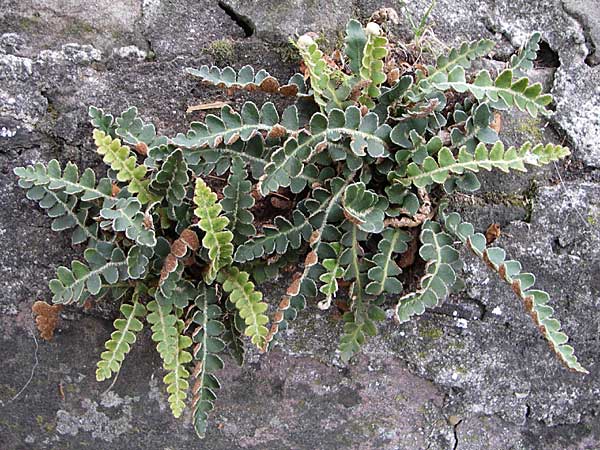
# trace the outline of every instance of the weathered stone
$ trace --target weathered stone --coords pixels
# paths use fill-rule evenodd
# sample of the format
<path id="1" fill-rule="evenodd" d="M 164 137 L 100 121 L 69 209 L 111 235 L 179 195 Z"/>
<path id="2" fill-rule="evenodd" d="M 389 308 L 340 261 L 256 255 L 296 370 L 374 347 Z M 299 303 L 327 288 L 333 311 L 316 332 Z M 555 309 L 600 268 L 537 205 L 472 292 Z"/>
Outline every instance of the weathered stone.
<path id="1" fill-rule="evenodd" d="M 348 0 L 301 0 L 290 2 L 275 0 L 266 0 L 259 3 L 253 0 L 225 0 L 221 2 L 234 15 L 238 16 L 240 21 L 246 20 L 253 29 L 257 36 L 268 41 L 286 43 L 289 38 L 295 35 L 301 35 L 307 32 L 324 33 L 328 38 L 335 37 L 337 33 L 345 29 L 346 24 L 353 12 L 353 2 Z"/>

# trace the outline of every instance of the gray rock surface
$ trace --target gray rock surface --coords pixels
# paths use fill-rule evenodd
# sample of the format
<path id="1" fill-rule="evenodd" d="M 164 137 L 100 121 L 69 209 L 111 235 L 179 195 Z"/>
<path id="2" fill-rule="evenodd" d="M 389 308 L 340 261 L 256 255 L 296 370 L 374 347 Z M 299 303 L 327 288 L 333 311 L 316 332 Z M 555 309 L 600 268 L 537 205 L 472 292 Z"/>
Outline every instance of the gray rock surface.
<path id="1" fill-rule="evenodd" d="M 439 41 L 450 43 L 487 36 L 500 42 L 495 58 L 505 60 L 534 28 L 542 31 L 547 56 L 534 75 L 553 89 L 557 112 L 548 124 L 517 114 L 505 115 L 503 135 L 510 144 L 528 139 L 558 142 L 565 138 L 574 152 L 569 164 L 507 179 L 490 175 L 480 195 L 454 197 L 454 205 L 482 231 L 493 221 L 502 224 L 501 246 L 538 276 L 539 285 L 551 294 L 553 305 L 590 375 L 583 377 L 566 371 L 558 364 L 518 301 L 502 283 L 479 262 L 467 254 L 466 291 L 452 297 L 443 307 L 401 327 L 388 322 L 351 365 L 341 365 L 335 350 L 342 325 L 331 315 L 312 307 L 300 315 L 282 345 L 266 356 L 253 354 L 241 370 L 229 360 L 222 376 L 223 387 L 206 441 L 198 443 L 188 420 L 177 421 L 169 415 L 159 361 L 147 331 L 133 348 L 112 391 L 94 380 L 94 365 L 111 330 L 112 310 L 108 307 L 91 311 L 65 310 L 54 340 L 49 344 L 34 336 L 30 307 L 35 299 L 49 299 L 47 284 L 57 265 L 66 264 L 82 250 L 71 246 L 68 236 L 52 234 L 47 216 L 24 197 L 11 171 L 14 166 L 56 158 L 98 168 L 85 111 L 91 103 L 116 113 L 133 104 L 167 134 L 182 130 L 197 116 L 184 114 L 187 106 L 226 98 L 220 90 L 200 87 L 183 73 L 185 66 L 216 62 L 262 66 L 285 80 L 295 69 L 285 45 L 289 35 L 310 30 L 321 32 L 333 42 L 349 16 L 366 17 L 381 5 L 396 6 L 393 1 L 226 1 L 238 21 L 244 15 L 256 30 L 251 37 L 213 0 L 157 0 L 69 1 L 0 0 L 0 221 L 1 295 L 0 449 L 216 449 L 600 449 L 598 354 L 600 350 L 600 115 L 599 68 L 597 59 L 599 10 L 592 0 L 548 1 L 440 0 L 432 15 L 432 28 Z M 277 284 L 265 292 L 268 301 L 277 303 L 281 289 Z M 412 13 L 424 11 L 427 1 L 409 1 Z M 238 93 L 233 102 L 239 104 L 247 97 Z"/>

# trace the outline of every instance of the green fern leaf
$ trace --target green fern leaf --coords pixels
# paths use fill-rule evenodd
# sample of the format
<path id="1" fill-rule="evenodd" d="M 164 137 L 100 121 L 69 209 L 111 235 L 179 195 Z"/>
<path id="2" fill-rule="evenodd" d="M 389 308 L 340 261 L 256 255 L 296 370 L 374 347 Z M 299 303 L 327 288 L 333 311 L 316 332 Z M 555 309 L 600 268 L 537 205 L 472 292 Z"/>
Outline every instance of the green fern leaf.
<path id="1" fill-rule="evenodd" d="M 198 289 L 199 293 L 195 300 L 196 311 L 193 317 L 193 322 L 198 326 L 194 329 L 192 338 L 195 345 L 193 351 L 193 357 L 196 364 L 192 376 L 197 380 L 192 388 L 193 399 L 191 404 L 193 412 L 192 417 L 194 428 L 199 437 L 204 437 L 207 427 L 208 413 L 213 410 L 216 397 L 216 391 L 220 388 L 220 384 L 214 373 L 223 368 L 223 360 L 217 355 L 225 350 L 225 344 L 220 336 L 225 332 L 225 327 L 222 322 L 223 318 L 222 310 L 217 303 L 217 295 L 214 287 L 202 285 Z"/>
<path id="2" fill-rule="evenodd" d="M 506 69 L 493 81 L 488 71 L 484 70 L 479 72 L 472 83 L 466 82 L 465 72 L 464 68 L 457 66 L 446 76 L 442 74 L 432 85 L 442 91 L 453 89 L 460 93 L 468 91 L 472 93 L 477 100 L 490 100 L 492 108 L 504 110 L 515 107 L 521 111 L 527 111 L 533 118 L 539 113 L 549 115 L 548 111 L 545 107 L 553 100 L 550 94 L 542 94 L 542 86 L 539 82 L 529 86 L 528 78 L 520 78 L 513 82 L 513 69 Z"/>
<path id="3" fill-rule="evenodd" d="M 306 95 L 306 88 L 302 74 L 296 74 L 291 77 L 287 84 L 281 85 L 279 81 L 273 77 L 265 70 L 261 70 L 255 74 L 253 67 L 248 65 L 243 66 L 237 73 L 232 67 L 226 67 L 220 70 L 219 67 L 203 65 L 200 69 L 188 68 L 185 70 L 191 75 L 200 78 L 202 82 L 226 89 L 242 89 L 250 91 L 259 90 L 268 93 L 277 93 L 288 96 L 302 96 Z"/>
<path id="4" fill-rule="evenodd" d="M 117 374 L 126 355 L 130 351 L 131 345 L 136 341 L 136 334 L 142 330 L 144 324 L 139 320 L 146 315 L 146 309 L 138 300 L 137 291 L 133 298 L 132 304 L 122 304 L 120 310 L 124 318 L 116 319 L 114 323 L 115 331 L 111 334 L 111 338 L 105 344 L 106 350 L 101 355 L 101 359 L 97 364 L 96 377 L 97 381 L 103 381 L 112 377 L 112 373 Z"/>
<path id="5" fill-rule="evenodd" d="M 426 68 L 427 77 L 422 70 L 417 71 L 417 79 L 419 83 L 420 88 L 427 82 L 434 80 L 440 79 L 440 75 L 447 74 L 457 67 L 461 67 L 465 69 L 470 68 L 473 61 L 487 55 L 495 45 L 494 41 L 486 39 L 482 39 L 478 41 L 464 42 L 459 47 L 451 49 L 447 55 L 442 55 L 437 58 L 435 66 L 428 65 Z"/>
<path id="6" fill-rule="evenodd" d="M 116 173 L 116 177 L 119 182 L 128 182 L 128 191 L 133 194 L 137 194 L 137 197 L 142 204 L 152 202 L 158 199 L 148 191 L 149 180 L 144 179 L 147 169 L 145 165 L 138 165 L 135 156 L 131 154 L 129 147 L 121 145 L 121 141 L 113 138 L 96 128 L 93 133 L 94 140 L 99 154 L 103 156 L 103 161 L 113 169 Z"/>
<path id="7" fill-rule="evenodd" d="M 149 186 L 150 191 L 158 197 L 164 197 L 170 206 L 177 206 L 181 204 L 186 194 L 186 186 L 189 180 L 188 172 L 188 168 L 181 149 L 177 149 L 168 156 L 163 163 L 160 170 L 153 176 Z"/>
<path id="8" fill-rule="evenodd" d="M 338 288 L 338 284 L 337 280 L 343 276 L 344 272 L 343 268 L 341 266 L 339 258 L 342 248 L 340 243 L 335 242 L 328 244 L 334 254 L 335 258 L 328 258 L 323 260 L 322 265 L 326 272 L 322 274 L 318 279 L 324 283 L 319 290 L 325 295 L 325 299 L 319 302 L 318 305 L 319 309 L 327 309 L 330 307 L 332 299 L 336 295 Z"/>
<path id="9" fill-rule="evenodd" d="M 223 277 L 223 290 L 229 294 L 230 301 L 235 305 L 246 325 L 244 333 L 251 338 L 251 342 L 260 349 L 263 349 L 267 343 L 266 338 L 268 331 L 267 327 L 265 326 L 268 322 L 268 317 L 264 314 L 268 308 L 267 304 L 262 301 L 262 293 L 255 290 L 254 285 L 249 279 L 249 273 L 240 271 L 235 267 L 231 267 Z"/>
<path id="10" fill-rule="evenodd" d="M 506 151 L 502 142 L 498 141 L 489 151 L 483 143 L 478 144 L 473 155 L 464 146 L 460 149 L 456 158 L 448 148 L 444 147 L 437 153 L 437 161 L 431 157 L 426 157 L 421 165 L 412 162 L 402 171 L 389 172 L 388 178 L 405 186 L 415 185 L 420 188 L 428 186 L 434 183 L 443 184 L 454 174 L 461 175 L 467 172 L 477 172 L 481 169 L 489 170 L 498 169 L 504 172 L 509 172 L 509 170 L 526 171 L 525 164 L 536 166 L 547 164 L 565 157 L 570 154 L 568 148 L 557 145 L 549 144 L 545 146 L 541 144 L 534 146 L 527 142 L 518 149 L 510 146 Z M 478 183 L 474 188 L 478 189 Z"/>
<path id="11" fill-rule="evenodd" d="M 142 205 L 136 197 L 125 198 L 119 199 L 113 208 L 104 208 L 100 210 L 100 215 L 105 221 L 101 222 L 101 227 L 107 229 L 111 229 L 117 232 L 125 232 L 126 237 L 134 241 L 140 245 L 151 247 L 156 246 L 156 238 L 154 229 L 148 226 L 145 220 L 146 216 L 141 210 Z"/>
<path id="12" fill-rule="evenodd" d="M 346 31 L 344 53 L 348 57 L 350 70 L 355 74 L 358 75 L 362 64 L 364 51 L 367 40 L 367 36 L 361 24 L 357 20 L 351 19 L 346 26 Z"/>
<path id="13" fill-rule="evenodd" d="M 362 79 L 370 82 L 363 90 L 362 94 L 359 98 L 359 102 L 368 108 L 373 109 L 375 105 L 372 99 L 379 97 L 381 93 L 379 86 L 386 81 L 386 75 L 383 70 L 384 60 L 388 53 L 387 48 L 388 42 L 386 37 L 381 35 L 380 27 L 374 23 L 369 23 L 366 28 L 367 41 L 364 47 L 360 70 L 359 72 Z"/>
<path id="14" fill-rule="evenodd" d="M 343 197 L 343 202 L 344 214 L 347 219 L 358 226 L 363 231 L 375 233 L 380 233 L 383 229 L 383 222 L 388 203 L 386 199 L 367 189 L 363 182 L 357 182 L 346 187 Z"/>
<path id="15" fill-rule="evenodd" d="M 197 207 L 194 211 L 195 215 L 200 219 L 198 225 L 201 230 L 205 232 L 202 242 L 203 247 L 207 249 L 209 254 L 210 265 L 204 277 L 207 284 L 211 284 L 214 281 L 219 270 L 230 265 L 233 261 L 233 235 L 230 230 L 225 230 L 229 223 L 229 219 L 222 214 L 222 207 L 217 201 L 217 196 L 206 184 L 200 177 L 196 182 L 194 196 L 194 203 Z"/>
<path id="16" fill-rule="evenodd" d="M 96 246 L 86 249 L 84 253 L 85 263 L 76 260 L 71 262 L 71 269 L 60 265 L 57 270 L 57 278 L 50 281 L 49 286 L 53 294 L 53 304 L 68 304 L 76 302 L 82 303 L 90 295 L 96 295 L 100 293 L 104 282 L 110 285 L 127 279 L 127 263 L 125 255 L 121 249 L 106 242 L 99 242 Z"/>
<path id="17" fill-rule="evenodd" d="M 340 341 L 339 348 L 342 360 L 347 362 L 357 353 L 365 342 L 368 336 L 374 336 L 377 332 L 376 322 L 385 319 L 385 313 L 379 306 L 382 298 L 373 300 L 364 292 L 368 279 L 366 273 L 369 268 L 368 262 L 363 258 L 364 252 L 359 241 L 366 239 L 366 234 L 353 224 L 347 223 L 350 229 L 342 238 L 342 245 L 346 247 L 339 260 L 346 268 L 344 275 L 344 280 L 354 280 L 348 292 L 351 300 L 350 310 L 344 314 L 344 331 Z"/>
<path id="18" fill-rule="evenodd" d="M 190 337 L 183 335 L 184 324 L 183 320 L 178 319 L 175 325 L 177 332 L 171 348 L 171 352 L 174 356 L 169 362 L 165 361 L 163 366 L 168 372 L 163 379 L 164 382 L 167 386 L 168 400 L 173 416 L 177 418 L 180 417 L 185 407 L 185 401 L 189 387 L 188 381 L 190 374 L 185 366 L 192 361 L 192 356 L 190 352 L 186 350 L 192 345 L 192 340 Z"/>
<path id="19" fill-rule="evenodd" d="M 307 35 L 302 35 L 295 44 L 306 67 L 308 73 L 315 102 L 324 110 L 330 109 L 330 106 L 343 109 L 346 106 L 345 101 L 350 92 L 349 89 L 338 90 L 336 84 L 335 79 L 344 77 L 341 71 L 334 71 L 328 64 L 322 52 L 315 41 Z"/>
<path id="20" fill-rule="evenodd" d="M 88 114 L 90 118 L 90 122 L 94 128 L 96 128 L 108 135 L 114 138 L 116 135 L 115 133 L 116 127 L 113 116 L 104 112 L 101 108 L 90 106 L 88 110 Z"/>
<path id="21" fill-rule="evenodd" d="M 153 300 L 147 304 L 147 309 L 149 313 L 147 317 L 147 322 L 151 325 L 152 335 L 152 340 L 157 343 L 157 350 L 164 364 L 170 363 L 175 357 L 175 350 L 177 342 L 177 330 L 176 325 L 178 318 L 173 312 L 173 306 L 170 304 Z"/>
<path id="22" fill-rule="evenodd" d="M 407 243 L 411 241 L 411 236 L 407 233 L 399 229 L 385 229 L 382 234 L 382 238 L 378 245 L 379 252 L 371 259 L 376 265 L 368 270 L 368 277 L 370 281 L 365 288 L 366 293 L 372 295 L 380 295 L 384 293 L 395 294 L 399 294 L 402 290 L 402 283 L 396 278 L 401 272 L 401 270 L 393 259 L 393 255 L 405 252 L 408 247 Z"/>
<path id="23" fill-rule="evenodd" d="M 458 253 L 452 246 L 453 242 L 452 238 L 441 230 L 440 225 L 434 221 L 428 221 L 424 223 L 420 238 L 422 245 L 419 251 L 420 256 L 426 261 L 425 274 L 420 281 L 420 288 L 417 292 L 411 293 L 399 299 L 395 312 L 396 319 L 400 324 L 408 321 L 412 316 L 423 314 L 426 309 L 439 306 L 449 293 L 456 280 L 456 272 L 461 266 Z"/>
<path id="24" fill-rule="evenodd" d="M 325 149 L 330 142 L 334 143 L 338 142 L 344 137 L 350 137 L 350 148 L 353 154 L 360 157 L 364 156 L 368 153 L 372 157 L 380 157 L 388 154 L 390 126 L 386 124 L 379 125 L 379 117 L 374 113 L 369 113 L 363 117 L 358 107 L 350 106 L 344 111 L 337 109 L 330 110 L 328 117 L 320 113 L 314 114 L 310 121 L 308 130 L 301 131 L 298 136 L 288 138 L 282 147 L 275 150 L 271 156 L 271 161 L 264 169 L 265 173 L 260 177 L 258 187 L 262 195 L 277 191 L 281 187 L 289 187 L 293 179 L 301 174 L 305 163 L 309 161 L 314 155 Z"/>
<path id="25" fill-rule="evenodd" d="M 527 310 L 531 315 L 535 323 L 558 357 L 567 367 L 574 371 L 582 373 L 589 373 L 578 361 L 572 346 L 566 344 L 568 337 L 561 329 L 561 324 L 552 316 L 554 309 L 548 305 L 549 295 L 545 292 L 540 290 L 532 289 L 536 279 L 533 274 L 521 272 L 521 264 L 514 260 L 507 260 L 505 251 L 497 247 L 486 247 L 486 239 L 483 234 L 474 232 L 473 225 L 467 222 L 463 222 L 459 214 L 452 213 L 445 217 L 445 228 L 455 236 L 476 255 L 484 260 L 489 267 L 498 273 L 503 280 L 510 284 L 514 292 L 523 302 Z"/>
<path id="26" fill-rule="evenodd" d="M 226 216 L 229 220 L 229 229 L 234 233 L 234 243 L 238 244 L 247 241 L 248 237 L 256 235 L 256 230 L 253 224 L 254 217 L 250 210 L 254 205 L 254 199 L 250 194 L 252 187 L 252 183 L 247 180 L 247 173 L 244 167 L 244 163 L 241 158 L 233 157 L 228 184 L 223 190 L 224 197 L 220 202 Z"/>
<path id="27" fill-rule="evenodd" d="M 542 35 L 538 32 L 533 32 L 516 55 L 511 56 L 510 61 L 510 67 L 517 75 L 524 75 L 525 73 L 533 68 L 533 64 L 537 56 L 537 52 L 539 51 L 539 43 Z"/>
<path id="28" fill-rule="evenodd" d="M 138 111 L 136 107 L 130 107 L 119 116 L 115 121 L 117 127 L 115 131 L 116 135 L 120 137 L 125 143 L 135 146 L 141 143 L 145 145 L 145 151 L 163 145 L 167 145 L 167 138 L 164 136 L 157 136 L 155 128 L 153 124 L 146 124 L 138 117 Z"/>
<path id="29" fill-rule="evenodd" d="M 172 144 L 179 147 L 191 149 L 206 148 L 204 147 L 215 148 L 222 144 L 231 145 L 239 139 L 246 142 L 261 132 L 266 132 L 269 137 L 282 137 L 298 129 L 298 115 L 296 106 L 290 106 L 285 110 L 281 120 L 273 102 L 265 102 L 259 111 L 254 102 L 246 102 L 242 107 L 240 114 L 233 110 L 230 106 L 226 105 L 221 108 L 221 117 L 210 114 L 205 118 L 205 123 L 193 122 L 190 129 L 185 135 L 180 133 L 172 140 Z"/>

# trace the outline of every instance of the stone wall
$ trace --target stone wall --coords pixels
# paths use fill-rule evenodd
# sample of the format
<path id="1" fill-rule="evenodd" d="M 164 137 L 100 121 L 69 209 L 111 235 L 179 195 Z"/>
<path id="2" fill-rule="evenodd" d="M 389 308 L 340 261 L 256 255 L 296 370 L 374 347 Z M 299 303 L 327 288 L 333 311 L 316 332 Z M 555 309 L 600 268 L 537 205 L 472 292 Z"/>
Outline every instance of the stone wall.
<path id="1" fill-rule="evenodd" d="M 294 32 L 321 31 L 333 43 L 349 17 L 365 17 L 382 5 L 393 6 L 398 2 L 369 0 L 97 0 L 0 0 L 0 245 L 2 293 L 0 297 L 1 357 L 0 386 L 0 448 L 7 449 L 396 449 L 595 449 L 600 447 L 600 379 L 597 362 L 600 345 L 600 63 L 600 12 L 594 0 L 439 0 L 431 21 L 436 38 L 451 45 L 466 39 L 488 37 L 499 42 L 493 65 L 511 55 L 532 29 L 543 32 L 544 56 L 533 76 L 551 89 L 556 101 L 556 115 L 548 122 L 513 113 L 503 116 L 505 141 L 512 144 L 527 139 L 569 143 L 574 153 L 568 164 L 509 178 L 487 176 L 481 194 L 456 199 L 455 205 L 481 229 L 497 221 L 504 232 L 499 244 L 539 277 L 590 376 L 572 374 L 560 366 L 514 296 L 483 265 L 467 256 L 467 290 L 416 321 L 399 326 L 389 322 L 351 365 L 342 365 L 335 352 L 341 325 L 331 314 L 311 308 L 301 314 L 281 347 L 266 355 L 251 354 L 242 370 L 229 361 L 222 375 L 223 386 L 206 440 L 198 442 L 188 421 L 171 418 L 162 386 L 162 371 L 147 330 L 126 360 L 114 388 L 94 382 L 95 362 L 111 330 L 111 305 L 88 312 L 68 308 L 52 343 L 42 341 L 34 334 L 30 309 L 36 299 L 50 299 L 47 283 L 57 267 L 82 251 L 71 247 L 69 238 L 51 233 L 49 219 L 17 189 L 12 167 L 53 158 L 95 168 L 100 161 L 93 151 L 86 110 L 91 103 L 116 113 L 133 104 L 164 133 L 182 132 L 195 116 L 185 114 L 187 106 L 226 98 L 218 90 L 201 87 L 184 75 L 184 67 L 210 63 L 254 64 L 285 80 L 295 69 L 286 41 Z M 265 291 L 267 299 L 276 303 L 280 289 L 276 284 Z M 423 12 L 426 1 L 409 1 L 410 11 Z M 237 94 L 233 102 L 238 105 L 247 97 Z"/>

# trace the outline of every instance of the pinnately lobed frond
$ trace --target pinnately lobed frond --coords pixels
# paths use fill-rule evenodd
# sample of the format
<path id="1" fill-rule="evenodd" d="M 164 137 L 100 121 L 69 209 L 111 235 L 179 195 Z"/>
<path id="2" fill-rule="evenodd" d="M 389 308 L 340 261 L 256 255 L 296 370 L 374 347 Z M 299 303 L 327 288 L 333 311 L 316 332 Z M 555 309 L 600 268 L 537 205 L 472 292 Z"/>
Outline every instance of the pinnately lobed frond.
<path id="1" fill-rule="evenodd" d="M 129 147 L 122 145 L 120 139 L 114 139 L 102 131 L 95 129 L 93 134 L 94 140 L 98 153 L 103 156 L 103 161 L 113 169 L 116 173 L 116 180 L 122 182 L 128 182 L 128 189 L 130 193 L 137 194 L 138 200 L 143 204 L 156 200 L 156 196 L 152 195 L 148 190 L 149 180 L 145 179 L 147 170 L 146 166 L 137 164 L 136 157 L 132 155 Z"/>
<path id="2" fill-rule="evenodd" d="M 223 281 L 223 290 L 229 294 L 230 301 L 235 305 L 246 325 L 244 333 L 251 338 L 252 343 L 260 349 L 265 347 L 268 330 L 265 325 L 268 323 L 268 318 L 264 313 L 268 310 L 268 305 L 262 301 L 262 293 L 255 290 L 254 284 L 249 279 L 249 274 L 240 270 L 235 267 L 231 267 L 222 277 Z"/>
<path id="3" fill-rule="evenodd" d="M 386 75 L 383 70 L 384 60 L 388 53 L 387 46 L 388 42 L 386 37 L 382 35 L 381 29 L 377 24 L 372 23 L 366 26 L 367 39 L 363 49 L 361 64 L 359 71 L 361 78 L 369 82 L 363 90 L 362 94 L 359 98 L 359 102 L 371 109 L 375 106 L 373 99 L 378 97 L 381 93 L 379 87 L 386 79 Z"/>
<path id="4" fill-rule="evenodd" d="M 80 172 L 74 163 L 38 162 L 14 169 L 20 187 L 51 217 L 53 231 L 73 230 L 72 244 L 84 246 L 83 258 L 58 269 L 49 284 L 54 304 L 84 304 L 105 298 L 120 303 L 121 314 L 97 366 L 97 380 L 106 380 L 118 372 L 146 318 L 165 371 L 164 381 L 172 414 L 181 417 L 188 401 L 194 428 L 200 438 L 206 434 L 209 413 L 214 409 L 226 352 L 240 365 L 244 362 L 244 334 L 263 352 L 274 346 L 306 305 L 316 304 L 323 314 L 343 312 L 343 331 L 339 344 L 339 359 L 349 362 L 386 317 L 385 309 L 395 302 L 394 317 L 401 324 L 441 304 L 450 292 L 460 292 L 462 264 L 455 246 L 459 240 L 509 283 L 560 360 L 572 370 L 586 374 L 548 304 L 550 295 L 533 287 L 534 277 L 497 247 L 487 247 L 485 238 L 455 214 L 444 214 L 445 194 L 477 191 L 481 171 L 525 172 L 527 167 L 558 162 L 571 153 L 561 145 L 535 143 L 505 148 L 499 137 L 504 112 L 514 107 L 533 116 L 548 115 L 551 96 L 543 93 L 541 83 L 531 84 L 525 74 L 533 65 L 542 35 L 534 33 L 500 73 L 483 70 L 467 73 L 476 60 L 487 55 L 494 45 L 489 39 L 464 43 L 435 59 L 421 47 L 426 39 L 421 24 L 413 43 L 395 45 L 390 26 L 349 20 L 343 47 L 329 55 L 319 48 L 315 33 L 305 34 L 292 43 L 302 60 L 300 71 L 285 85 L 265 71 L 246 66 L 239 70 L 204 66 L 186 71 L 203 82 L 231 91 L 240 90 L 290 96 L 297 102 L 279 111 L 277 103 L 245 101 L 240 108 L 227 104 L 175 136 L 161 135 L 134 106 L 115 116 L 93 106 L 88 111 L 97 150 L 109 168 L 106 177 L 97 180 L 92 168 Z M 268 318 L 269 307 L 260 289 L 268 280 L 288 287 Z M 420 280 L 411 280 L 415 271 L 414 262 L 416 254 L 426 263 Z M 40 329 L 49 337 L 58 318 L 54 311 Z"/>
<path id="5" fill-rule="evenodd" d="M 219 270 L 230 265 L 233 261 L 233 234 L 225 228 L 229 225 L 229 219 L 223 215 L 221 215 L 222 207 L 217 201 L 217 195 L 213 193 L 203 180 L 199 178 L 196 182 L 194 193 L 195 214 L 199 219 L 198 226 L 205 234 L 202 240 L 203 247 L 208 250 L 210 263 L 209 267 L 205 274 L 205 280 L 209 285 L 214 281 Z"/>
<path id="6" fill-rule="evenodd" d="M 284 111 L 281 118 L 274 104 L 270 102 L 264 103 L 260 109 L 252 102 L 245 102 L 241 109 L 241 113 L 236 112 L 228 104 L 221 108 L 220 117 L 211 114 L 207 115 L 204 122 L 192 122 L 190 129 L 185 135 L 181 133 L 171 140 L 172 144 L 186 149 L 211 148 L 217 148 L 223 144 L 230 145 L 239 140 L 247 142 L 259 133 L 264 132 L 270 137 L 283 137 L 297 130 L 299 125 L 296 106 L 291 106 Z"/>
<path id="7" fill-rule="evenodd" d="M 399 298 L 394 315 L 399 323 L 407 322 L 412 316 L 423 314 L 426 309 L 439 306 L 449 293 L 456 280 L 456 271 L 462 267 L 458 252 L 452 247 L 453 241 L 450 235 L 442 231 L 440 224 L 434 221 L 427 221 L 423 226 L 420 238 L 422 245 L 419 251 L 421 258 L 426 261 L 425 274 L 420 281 L 420 290 Z"/>
<path id="8" fill-rule="evenodd" d="M 214 286 L 201 285 L 199 289 L 199 293 L 194 302 L 196 309 L 192 320 L 196 326 L 193 332 L 192 337 L 194 343 L 193 354 L 195 365 L 192 375 L 196 380 L 192 388 L 193 397 L 191 406 L 193 411 L 192 421 L 196 432 L 200 437 L 204 437 L 207 428 L 208 414 L 214 407 L 217 392 L 221 385 L 214 372 L 224 368 L 223 361 L 219 355 L 225 350 L 225 343 L 221 337 L 225 331 L 225 326 L 223 322 L 223 312 L 217 301 L 218 297 Z"/>
<path id="9" fill-rule="evenodd" d="M 140 302 L 136 291 L 132 300 L 132 304 L 125 303 L 121 305 L 120 311 L 123 317 L 115 320 L 114 324 L 115 330 L 105 345 L 106 349 L 101 355 L 101 360 L 97 363 L 96 378 L 99 382 L 111 377 L 112 373 L 117 374 L 126 355 L 130 351 L 131 345 L 136 341 L 136 334 L 142 330 L 144 324 L 139 320 L 146 315 L 146 308 Z"/>
<path id="10" fill-rule="evenodd" d="M 234 238 L 234 242 L 237 244 L 243 243 L 247 238 L 256 235 L 256 229 L 253 224 L 255 218 L 250 210 L 255 204 L 255 201 L 251 194 L 252 182 L 247 179 L 248 175 L 245 169 L 243 160 L 238 157 L 233 157 L 230 172 L 228 184 L 223 190 L 224 197 L 220 202 L 226 215 L 229 220 L 229 229 L 233 232 Z"/>
<path id="11" fill-rule="evenodd" d="M 554 309 L 548 305 L 550 297 L 545 291 L 533 289 L 535 278 L 534 274 L 522 272 L 521 264 L 514 260 L 506 260 L 506 254 L 503 249 L 496 247 L 486 247 L 486 237 L 480 233 L 475 233 L 473 225 L 463 221 L 458 213 L 452 213 L 445 217 L 444 226 L 450 232 L 486 263 L 490 268 L 498 273 L 503 280 L 507 282 L 515 293 L 521 300 L 537 326 L 553 350 L 562 362 L 571 370 L 583 373 L 589 373 L 578 361 L 572 346 L 566 344 L 568 337 L 561 329 L 561 323 L 552 316 Z"/>
<path id="12" fill-rule="evenodd" d="M 188 68 L 187 71 L 190 75 L 200 78 L 202 82 L 226 89 L 241 89 L 249 91 L 253 91 L 257 90 L 267 93 L 277 93 L 289 96 L 293 96 L 306 94 L 306 87 L 302 75 L 296 74 L 291 77 L 287 84 L 283 85 L 265 70 L 261 70 L 255 73 L 254 68 L 248 65 L 243 66 L 237 73 L 232 67 L 226 67 L 223 69 L 213 66 L 202 65 L 199 69 Z"/>
<path id="13" fill-rule="evenodd" d="M 461 175 L 467 172 L 477 172 L 481 169 L 487 170 L 498 169 L 504 172 L 509 172 L 509 170 L 526 171 L 525 165 L 541 166 L 560 159 L 570 154 L 568 149 L 559 145 L 548 144 L 544 146 L 540 144 L 533 146 L 529 143 L 525 143 L 519 148 L 511 147 L 506 150 L 502 142 L 497 141 L 489 151 L 483 142 L 476 147 L 474 154 L 470 153 L 465 147 L 461 148 L 456 158 L 446 146 L 437 153 L 437 160 L 430 156 L 426 157 L 421 165 L 412 162 L 401 172 L 391 172 L 389 176 L 392 181 L 396 181 L 405 186 L 415 185 L 420 188 L 428 186 L 434 183 L 443 184 L 454 174 Z M 478 190 L 479 182 L 472 178 L 472 185 L 465 184 L 464 188 L 469 191 Z"/>
<path id="14" fill-rule="evenodd" d="M 124 252 L 119 248 L 109 243 L 103 242 L 94 247 L 87 248 L 84 253 L 85 263 L 75 260 L 71 264 L 71 268 L 60 266 L 57 270 L 57 278 L 50 281 L 49 287 L 54 295 L 52 301 L 58 304 L 69 304 L 77 302 L 82 304 L 90 295 L 97 295 L 102 291 L 104 284 L 111 285 L 128 278 L 127 271 L 127 261 Z"/>

